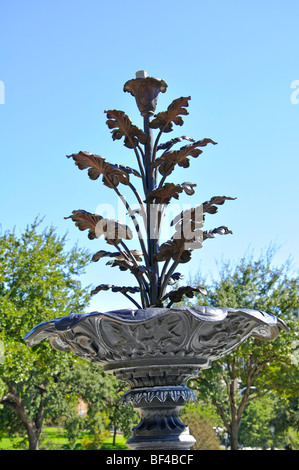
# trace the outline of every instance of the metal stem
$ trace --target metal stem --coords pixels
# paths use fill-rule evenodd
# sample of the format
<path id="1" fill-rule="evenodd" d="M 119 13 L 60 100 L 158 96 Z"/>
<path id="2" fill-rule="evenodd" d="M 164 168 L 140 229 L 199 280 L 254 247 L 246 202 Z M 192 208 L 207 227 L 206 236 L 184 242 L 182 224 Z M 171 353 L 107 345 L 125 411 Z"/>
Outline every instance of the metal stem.
<path id="1" fill-rule="evenodd" d="M 158 299 L 158 283 L 159 279 L 158 264 L 155 260 L 155 257 L 158 251 L 157 222 L 156 211 L 157 205 L 155 204 L 147 203 L 147 226 L 148 256 L 149 266 L 152 278 L 150 289 L 150 299 L 151 305 L 157 305 Z M 155 188 L 155 179 L 154 172 L 152 168 L 153 154 L 153 138 L 152 129 L 150 128 L 151 114 L 149 113 L 144 115 L 144 131 L 148 137 L 148 142 L 145 146 L 145 176 L 146 198 Z"/>

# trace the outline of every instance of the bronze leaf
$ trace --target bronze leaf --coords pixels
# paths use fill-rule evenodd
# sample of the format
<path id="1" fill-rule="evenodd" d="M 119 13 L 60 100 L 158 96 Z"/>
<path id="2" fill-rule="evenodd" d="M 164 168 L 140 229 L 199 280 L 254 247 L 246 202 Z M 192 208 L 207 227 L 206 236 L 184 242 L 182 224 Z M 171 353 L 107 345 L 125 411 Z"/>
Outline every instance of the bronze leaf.
<path id="1" fill-rule="evenodd" d="M 183 279 L 184 276 L 180 273 L 178 272 L 176 272 L 172 274 L 168 281 L 168 285 L 173 285 L 179 280 Z"/>
<path id="2" fill-rule="evenodd" d="M 110 289 L 113 291 L 111 292 L 120 292 L 124 294 L 128 293 L 134 294 L 140 292 L 140 291 L 139 287 L 133 287 L 127 286 L 129 287 L 123 286 L 122 287 L 108 284 L 101 284 L 91 291 L 91 295 L 94 295 L 103 290 L 106 291 Z"/>
<path id="3" fill-rule="evenodd" d="M 186 263 L 190 261 L 191 257 L 191 249 L 184 249 L 186 243 L 186 239 L 182 238 L 178 239 L 171 239 L 164 243 L 159 247 L 159 251 L 155 258 L 158 262 L 162 261 L 166 261 L 171 258 L 175 261 L 182 263 Z"/>
<path id="4" fill-rule="evenodd" d="M 64 218 L 66 219 L 70 218 L 74 221 L 76 226 L 78 227 L 80 231 L 89 230 L 88 238 L 92 240 L 92 239 L 97 238 L 95 231 L 97 225 L 103 218 L 102 216 L 98 215 L 92 214 L 84 210 L 74 210 L 71 216 Z"/>
<path id="5" fill-rule="evenodd" d="M 159 203 L 168 204 L 172 198 L 179 199 L 179 193 L 185 192 L 186 194 L 191 195 L 195 193 L 193 188 L 197 185 L 187 182 L 185 182 L 181 184 L 165 183 L 161 188 L 153 190 L 147 197 L 145 201 L 147 203 L 155 201 L 155 203 Z"/>
<path id="6" fill-rule="evenodd" d="M 234 200 L 237 198 L 222 196 L 214 196 L 216 197 L 212 197 L 210 200 L 203 203 L 203 212 L 206 212 L 211 214 L 215 214 L 218 210 L 219 209 L 215 206 L 218 205 L 223 205 L 226 200 Z"/>
<path id="7" fill-rule="evenodd" d="M 94 262 L 96 262 L 102 258 L 105 257 L 115 258 L 119 260 L 123 260 L 126 259 L 122 253 L 118 252 L 108 252 L 104 250 L 99 251 L 93 255 L 92 260 Z M 134 258 L 137 261 L 142 261 L 141 255 L 142 257 L 143 253 L 141 251 L 137 250 L 131 250 L 130 253 Z"/>
<path id="8" fill-rule="evenodd" d="M 97 227 L 98 232 L 100 235 L 103 234 L 106 241 L 110 244 L 114 245 L 120 243 L 122 239 L 132 239 L 133 235 L 131 229 L 126 225 L 122 223 L 112 219 L 103 219 L 102 224 L 100 221 L 99 227 Z"/>
<path id="9" fill-rule="evenodd" d="M 94 295 L 103 290 L 105 291 L 109 290 L 112 286 L 109 284 L 101 284 L 91 291 L 91 295 Z"/>
<path id="10" fill-rule="evenodd" d="M 124 137 L 124 145 L 128 148 L 132 148 L 136 147 L 140 143 L 145 145 L 148 141 L 148 137 L 141 129 L 134 125 L 132 123 L 130 119 L 123 111 L 115 110 L 104 111 L 106 112 L 108 120 L 105 122 L 111 130 L 113 140 L 118 140 Z"/>
<path id="11" fill-rule="evenodd" d="M 199 156 L 202 152 L 202 150 L 196 147 L 205 147 L 208 143 L 217 144 L 213 140 L 208 138 L 205 138 L 201 140 L 185 146 L 178 150 L 169 151 L 165 152 L 158 158 L 153 162 L 152 167 L 155 168 L 159 167 L 159 171 L 162 176 L 167 175 L 171 173 L 177 163 L 181 167 L 187 168 L 190 164 L 188 156 L 191 156 L 195 158 Z"/>
<path id="12" fill-rule="evenodd" d="M 121 271 L 132 270 L 134 266 L 133 262 L 123 259 L 115 259 L 117 260 L 112 260 L 107 262 L 106 265 L 113 267 L 114 267 L 118 266 Z"/>
<path id="13" fill-rule="evenodd" d="M 154 119 L 150 122 L 150 127 L 155 129 L 159 128 L 163 132 L 167 133 L 172 131 L 173 127 L 173 123 L 182 126 L 184 122 L 180 115 L 187 115 L 189 114 L 186 109 L 189 105 L 188 101 L 191 99 L 191 96 L 187 97 L 181 97 L 175 100 L 168 106 L 167 111 L 159 112 L 161 113 L 156 114 Z"/>
<path id="14" fill-rule="evenodd" d="M 141 260 L 142 262 L 142 258 L 143 254 L 142 251 L 138 250 L 132 250 L 131 249 L 130 254 L 132 254 L 135 260 L 140 262 Z"/>
<path id="15" fill-rule="evenodd" d="M 170 225 L 172 226 L 176 224 L 188 223 L 192 222 L 197 227 L 201 226 L 204 219 L 204 217 L 200 217 L 203 213 L 207 213 L 214 214 L 218 211 L 217 205 L 223 205 L 226 200 L 235 200 L 236 198 L 229 197 L 223 196 L 216 196 L 205 202 L 201 205 L 194 208 L 188 209 L 180 213 L 171 221 Z"/>
<path id="16" fill-rule="evenodd" d="M 134 294 L 140 292 L 140 288 L 136 286 L 136 287 L 125 286 L 119 287 L 121 286 L 112 286 L 111 290 L 113 291 L 111 292 L 120 292 L 125 294 L 128 293 Z"/>
<path id="17" fill-rule="evenodd" d="M 157 150 L 163 150 L 167 151 L 174 145 L 179 142 L 183 140 L 187 140 L 191 142 L 195 142 L 196 141 L 192 138 L 187 136 L 184 136 L 180 137 L 174 138 L 169 141 L 165 142 L 167 143 L 160 144 L 158 145 Z"/>
<path id="18" fill-rule="evenodd" d="M 82 231 L 88 229 L 89 231 L 88 238 L 93 239 L 98 238 L 103 234 L 107 243 L 115 245 L 119 243 L 123 239 L 132 239 L 133 235 L 129 227 L 119 222 L 112 219 L 106 219 L 99 215 L 93 214 L 83 210 L 74 210 L 71 216 L 64 218 L 66 219 L 70 218 L 74 221 L 76 226 Z"/>
<path id="19" fill-rule="evenodd" d="M 173 290 L 166 294 L 161 300 L 163 301 L 167 299 L 169 299 L 172 303 L 176 302 L 176 303 L 181 301 L 184 295 L 188 297 L 188 298 L 192 298 L 194 297 L 194 293 L 197 292 L 201 293 L 203 295 L 207 295 L 207 292 L 205 288 L 201 286 L 194 287 L 190 286 L 182 286 L 175 290 Z"/>
<path id="20" fill-rule="evenodd" d="M 215 238 L 217 234 L 223 235 L 228 234 L 232 234 L 233 232 L 228 229 L 228 228 L 224 226 L 221 226 L 212 230 L 204 231 L 203 234 L 203 240 L 205 240 L 209 238 Z"/>
<path id="21" fill-rule="evenodd" d="M 73 159 L 80 170 L 87 169 L 88 167 L 88 174 L 91 180 L 95 180 L 101 175 L 103 176 L 102 181 L 106 186 L 111 188 L 115 187 L 120 183 L 127 185 L 129 184 L 129 175 L 133 174 L 136 176 L 141 177 L 141 175 L 135 170 L 129 167 L 113 164 L 106 162 L 104 157 L 87 152 L 80 151 L 79 153 L 66 156 L 69 158 L 73 158 Z"/>
<path id="22" fill-rule="evenodd" d="M 138 276 L 139 276 L 145 273 L 149 272 L 149 271 L 145 266 L 136 264 L 129 260 L 122 258 L 118 259 L 112 260 L 106 263 L 107 266 L 116 267 L 120 267 L 118 268 L 122 271 L 130 270 L 133 275 Z"/>
<path id="23" fill-rule="evenodd" d="M 100 261 L 98 260 L 104 257 L 117 257 L 119 254 L 119 252 L 108 252 L 104 250 L 100 250 L 92 256 L 92 261 L 95 262 Z"/>

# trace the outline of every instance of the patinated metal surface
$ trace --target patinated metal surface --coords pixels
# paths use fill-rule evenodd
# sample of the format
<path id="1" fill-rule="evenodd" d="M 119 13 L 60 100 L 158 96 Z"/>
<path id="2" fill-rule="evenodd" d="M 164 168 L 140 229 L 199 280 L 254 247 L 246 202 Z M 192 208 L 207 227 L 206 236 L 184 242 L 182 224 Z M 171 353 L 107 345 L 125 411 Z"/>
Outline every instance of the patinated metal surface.
<path id="1" fill-rule="evenodd" d="M 194 250 L 201 249 L 205 240 L 233 233 L 228 227 L 224 226 L 204 230 L 205 214 L 216 214 L 219 206 L 235 197 L 216 196 L 190 209 L 181 211 L 172 221 L 170 225 L 174 233 L 165 243 L 160 240 L 163 218 L 167 206 L 183 194 L 194 195 L 196 184 L 189 182 L 172 183 L 166 180 L 177 167 L 189 168 L 191 158 L 197 158 L 203 153 L 202 148 L 217 142 L 209 138 L 199 140 L 183 135 L 160 143 L 162 136 L 183 125 L 191 97 L 181 97 L 173 101 L 166 110 L 155 114 L 159 93 L 167 91 L 167 83 L 163 80 L 149 77 L 143 72 L 138 72 L 136 78 L 125 83 L 124 90 L 134 96 L 143 120 L 143 131 L 122 111 L 113 109 L 106 111 L 108 127 L 115 142 L 123 139 L 124 145 L 134 153 L 138 168 L 109 163 L 100 155 L 81 151 L 68 156 L 80 170 L 86 170 L 90 179 L 97 182 L 100 178 L 106 187 L 113 190 L 124 205 L 136 232 L 139 247 L 129 248 L 128 243 L 134 239 L 132 229 L 125 223 L 83 210 L 74 210 L 69 217 L 81 231 L 87 231 L 88 239 L 95 240 L 102 237 L 107 244 L 113 247 L 113 251 L 97 250 L 91 259 L 95 263 L 108 258 L 107 265 L 131 273 L 136 279 L 136 286 L 116 286 L 112 284 L 100 284 L 91 291 L 93 295 L 109 290 L 124 295 L 137 308 L 106 312 L 95 312 L 58 318 L 36 326 L 25 337 L 26 344 L 33 346 L 47 338 L 54 348 L 61 351 L 72 351 L 84 358 L 103 365 L 104 369 L 130 385 L 131 389 L 123 398 L 123 403 L 132 403 L 140 412 L 141 420 L 127 443 L 133 449 L 190 449 L 194 442 L 187 427 L 179 419 L 179 410 L 188 401 L 194 398 L 194 393 L 186 385 L 187 381 L 216 360 L 230 353 L 252 335 L 266 341 L 275 339 L 280 328 L 287 331 L 285 323 L 272 315 L 257 310 L 205 307 L 177 307 L 172 305 L 186 297 L 191 298 L 196 294 L 206 295 L 205 286 L 182 286 L 168 290 L 183 277 L 176 269 L 178 265 L 190 261 Z M 133 209 L 122 192 L 122 186 L 131 191 L 139 207 Z M 190 142 L 174 151 L 173 146 L 184 141 Z M 142 187 L 142 191 L 132 182 L 136 180 Z M 146 234 L 144 238 L 142 225 Z"/>
<path id="2" fill-rule="evenodd" d="M 124 91 L 131 93 L 135 97 L 137 105 L 141 115 L 154 114 L 157 105 L 158 95 L 161 91 L 163 94 L 166 90 L 168 85 L 164 80 L 152 77 L 148 77 L 146 72 L 140 72 L 136 74 L 136 79 L 133 79 L 126 82 L 124 86 Z"/>
<path id="3" fill-rule="evenodd" d="M 189 434 L 189 428 L 179 420 L 179 412 L 186 402 L 195 399 L 195 393 L 186 386 L 188 380 L 198 375 L 202 369 L 210 366 L 211 362 L 229 354 L 251 335 L 265 340 L 272 340 L 277 336 L 279 327 L 286 330 L 286 325 L 275 317 L 259 311 L 205 307 L 190 308 L 184 307 L 164 308 L 113 311 L 104 313 L 95 312 L 86 314 L 63 317 L 38 325 L 25 338 L 30 347 L 47 338 L 55 349 L 62 351 L 71 351 L 84 358 L 103 365 L 106 372 L 112 372 L 119 380 L 128 382 L 131 389 L 123 397 L 123 404 L 131 403 L 140 413 L 140 423 L 132 431 L 132 436 L 127 443 L 130 448 L 153 450 L 166 449 L 189 450 L 196 440 Z"/>
<path id="4" fill-rule="evenodd" d="M 174 307 L 172 308 L 156 308 L 128 310 L 120 310 L 102 313 L 94 312 L 87 314 L 66 316 L 40 324 L 27 334 L 25 340 L 29 346 L 33 346 L 44 339 L 48 338 L 55 349 L 62 350 L 72 350 L 78 355 L 103 365 L 108 370 L 115 370 L 119 368 L 129 368 L 144 367 L 147 362 L 149 367 L 160 365 L 176 365 L 180 364 L 201 367 L 206 367 L 209 363 L 222 357 L 235 349 L 251 335 L 266 340 L 273 340 L 277 335 L 280 327 L 286 330 L 286 325 L 274 316 L 256 310 L 206 307 Z"/>
<path id="5" fill-rule="evenodd" d="M 139 71 L 135 79 L 127 81 L 123 89 L 134 96 L 144 121 L 144 130 L 137 127 L 123 111 L 113 109 L 106 111 L 107 119 L 106 123 L 111 132 L 113 141 L 123 139 L 124 146 L 133 151 L 138 168 L 110 163 L 100 155 L 81 151 L 68 156 L 80 170 L 86 170 L 90 179 L 95 181 L 100 178 L 105 186 L 113 190 L 124 205 L 136 231 L 139 248 L 130 249 L 125 242 L 134 238 L 129 226 L 117 220 L 111 220 L 84 210 L 74 210 L 69 217 L 81 231 L 88 231 L 88 237 L 93 240 L 102 237 L 110 245 L 116 247 L 114 252 L 97 251 L 91 260 L 96 262 L 107 256 L 111 258 L 106 264 L 124 271 L 128 270 L 135 278 L 137 282 L 136 286 L 118 286 L 107 284 L 101 284 L 92 290 L 92 296 L 108 289 L 113 292 L 123 294 L 138 307 L 168 307 L 182 299 L 184 295 L 190 298 L 196 291 L 204 295 L 206 291 L 203 287 L 181 286 L 175 294 L 167 291 L 173 280 L 173 274 L 179 264 L 188 263 L 191 259 L 193 250 L 202 248 L 202 242 L 217 235 L 232 234 L 231 230 L 224 226 L 203 231 L 205 219 L 204 213 L 214 214 L 225 201 L 235 199 L 227 196 L 216 196 L 191 210 L 180 213 L 171 223 L 174 233 L 170 240 L 162 243 L 160 239 L 165 209 L 174 200 L 178 200 L 182 193 L 193 196 L 197 185 L 191 182 L 183 182 L 175 183 L 166 181 L 176 167 L 187 168 L 190 164 L 190 157 L 197 158 L 208 144 L 217 144 L 214 140 L 207 138 L 199 140 L 187 136 L 175 137 L 163 143 L 159 142 L 162 136 L 173 131 L 175 126 L 184 125 L 183 117 L 188 115 L 188 108 L 191 97 L 181 97 L 173 101 L 166 110 L 155 114 L 159 92 L 166 92 L 167 85 L 164 80 L 148 77 L 146 73 Z M 133 209 L 123 193 L 121 186 L 133 192 L 138 207 Z M 174 150 L 173 146 L 187 140 L 188 144 Z M 143 192 L 138 191 L 136 183 L 141 182 Z M 137 294 L 134 298 L 129 294 Z"/>

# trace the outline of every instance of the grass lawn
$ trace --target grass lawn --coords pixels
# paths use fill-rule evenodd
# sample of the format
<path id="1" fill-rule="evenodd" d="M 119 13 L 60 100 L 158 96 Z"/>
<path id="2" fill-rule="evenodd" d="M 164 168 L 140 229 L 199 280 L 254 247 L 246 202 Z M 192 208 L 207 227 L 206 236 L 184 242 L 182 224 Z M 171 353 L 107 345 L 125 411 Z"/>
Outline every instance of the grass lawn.
<path id="1" fill-rule="evenodd" d="M 69 450 L 68 442 L 63 429 L 56 427 L 45 427 L 43 431 L 43 435 L 45 439 L 41 440 L 40 448 L 48 450 Z M 123 436 L 117 435 L 116 438 L 116 444 L 117 445 L 113 446 L 113 437 L 112 435 L 102 441 L 101 444 L 100 450 L 128 450 L 128 447 L 126 445 L 126 440 Z M 15 438 L 4 438 L 0 439 L 0 450 L 24 450 L 22 445 L 18 444 L 24 439 L 17 437 Z M 81 441 L 84 437 L 84 433 L 75 446 L 75 450 L 84 450 L 81 445 Z"/>

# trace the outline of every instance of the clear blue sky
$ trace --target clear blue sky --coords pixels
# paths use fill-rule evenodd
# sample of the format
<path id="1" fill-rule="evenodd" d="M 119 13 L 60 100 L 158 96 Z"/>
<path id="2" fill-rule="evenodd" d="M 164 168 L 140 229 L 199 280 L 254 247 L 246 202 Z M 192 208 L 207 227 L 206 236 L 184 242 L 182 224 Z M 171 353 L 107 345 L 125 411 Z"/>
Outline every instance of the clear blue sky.
<path id="1" fill-rule="evenodd" d="M 291 102 L 292 82 L 299 79 L 298 49 L 299 45 L 299 4 L 296 0 L 229 1 L 173 0 L 144 2 L 136 1 L 67 0 L 35 1 L 10 0 L 2 3 L 0 19 L 0 80 L 5 86 L 5 103 L 0 105 L 0 221 L 3 231 L 15 227 L 18 234 L 38 215 L 45 216 L 44 225 L 55 225 L 61 235 L 68 231 L 70 245 L 76 242 L 94 252 L 109 248 L 103 240 L 89 241 L 85 232 L 81 233 L 70 220 L 64 220 L 75 208 L 94 212 L 100 203 L 113 201 L 114 194 L 99 181 L 93 182 L 64 156 L 84 150 L 100 154 L 110 162 L 136 166 L 133 152 L 125 148 L 120 141 L 113 142 L 106 124 L 105 110 L 114 108 L 124 110 L 138 127 L 143 125 L 132 96 L 123 92 L 123 84 L 143 68 L 152 76 L 162 78 L 168 83 L 168 91 L 159 97 L 158 111 L 165 110 L 174 98 L 191 95 L 189 114 L 185 119 L 185 125 L 167 136 L 189 135 L 196 139 L 209 137 L 218 142 L 217 146 L 206 147 L 202 156 L 192 160 L 190 169 L 174 173 L 174 182 L 190 181 L 198 184 L 196 194 L 187 202 L 196 205 L 216 195 L 235 196 L 238 200 L 229 202 L 207 220 L 206 229 L 226 224 L 234 234 L 205 241 L 203 249 L 195 252 L 191 262 L 182 266 L 186 278 L 200 269 L 205 273 L 215 272 L 216 261 L 223 257 L 238 260 L 251 246 L 258 254 L 272 242 L 282 245 L 275 262 L 282 263 L 290 254 L 298 267 L 298 191 L 299 105 Z M 132 285 L 133 278 L 102 262 L 89 267 L 82 283 Z M 90 308 L 101 311 L 129 306 L 120 294 L 105 293 L 95 296 Z"/>

